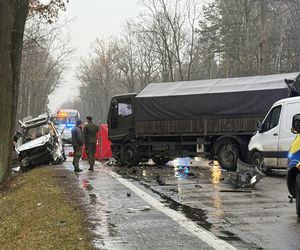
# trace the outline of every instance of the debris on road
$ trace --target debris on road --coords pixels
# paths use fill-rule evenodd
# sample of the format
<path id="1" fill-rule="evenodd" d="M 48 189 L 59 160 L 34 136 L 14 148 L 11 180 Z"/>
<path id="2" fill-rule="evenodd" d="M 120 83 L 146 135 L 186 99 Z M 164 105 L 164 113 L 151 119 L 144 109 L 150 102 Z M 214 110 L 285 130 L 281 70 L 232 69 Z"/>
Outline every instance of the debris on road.
<path id="1" fill-rule="evenodd" d="M 160 186 L 161 184 L 161 186 L 166 184 L 165 180 L 159 175 L 156 175 L 155 179 Z"/>
<path id="2" fill-rule="evenodd" d="M 82 180 L 83 188 L 90 191 L 91 190 L 93 190 L 93 186 L 92 185 L 88 179 L 84 179 Z"/>
<path id="3" fill-rule="evenodd" d="M 247 164 L 238 159 L 236 172 L 232 172 L 228 173 L 228 182 L 234 185 L 235 187 L 240 188 L 251 188 L 255 186 L 265 175 L 256 167 L 252 165 Z"/>
<path id="4" fill-rule="evenodd" d="M 134 211 L 148 211 L 152 208 L 149 206 L 144 206 L 146 207 L 138 208 L 126 208 L 127 210 Z"/>
<path id="5" fill-rule="evenodd" d="M 110 166 L 118 166 L 119 164 L 117 160 L 113 157 L 111 157 L 107 162 L 106 160 L 105 165 Z"/>
<path id="6" fill-rule="evenodd" d="M 240 192 L 247 193 L 252 193 L 252 190 L 238 189 L 222 189 L 218 192 L 231 192 L 242 193 Z"/>

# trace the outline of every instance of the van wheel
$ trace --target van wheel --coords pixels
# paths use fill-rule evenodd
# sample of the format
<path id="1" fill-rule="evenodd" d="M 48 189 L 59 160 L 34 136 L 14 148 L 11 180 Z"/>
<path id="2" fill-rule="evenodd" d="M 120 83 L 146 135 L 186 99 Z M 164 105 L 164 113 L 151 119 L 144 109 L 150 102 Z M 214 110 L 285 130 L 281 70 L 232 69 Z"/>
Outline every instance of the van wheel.
<path id="1" fill-rule="evenodd" d="M 139 162 L 138 149 L 137 145 L 133 144 L 135 143 L 127 143 L 122 147 L 120 160 L 122 165 L 130 166 L 134 166 L 138 165 Z"/>
<path id="2" fill-rule="evenodd" d="M 296 208 L 296 212 L 298 217 L 300 217 L 300 173 L 297 173 L 296 177 L 295 188 Z"/>
<path id="3" fill-rule="evenodd" d="M 221 144 L 217 151 L 217 155 L 219 164 L 221 167 L 223 169 L 231 171 L 235 171 L 237 167 L 237 161 L 239 157 L 239 151 L 236 145 L 230 143 L 226 144 Z"/>
<path id="4" fill-rule="evenodd" d="M 251 157 L 251 160 L 250 161 L 253 166 L 258 168 L 260 171 L 264 173 L 268 172 L 268 168 L 265 166 L 263 157 L 262 156 L 258 151 L 257 151 L 253 152 L 253 153 Z"/>

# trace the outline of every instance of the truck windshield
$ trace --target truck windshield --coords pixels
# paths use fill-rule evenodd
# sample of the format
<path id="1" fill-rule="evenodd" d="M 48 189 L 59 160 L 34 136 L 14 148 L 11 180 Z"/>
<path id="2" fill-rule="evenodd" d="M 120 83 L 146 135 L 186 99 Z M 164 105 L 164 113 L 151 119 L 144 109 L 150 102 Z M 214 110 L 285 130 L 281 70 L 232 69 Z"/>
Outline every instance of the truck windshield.
<path id="1" fill-rule="evenodd" d="M 128 116 L 132 114 L 132 108 L 131 99 L 121 99 L 120 101 L 119 99 L 118 106 L 118 115 L 119 117 L 123 117 Z"/>
<path id="2" fill-rule="evenodd" d="M 123 103 L 119 103 L 118 108 L 118 116 L 123 117 L 127 116 L 132 114 L 132 106 L 131 104 Z"/>

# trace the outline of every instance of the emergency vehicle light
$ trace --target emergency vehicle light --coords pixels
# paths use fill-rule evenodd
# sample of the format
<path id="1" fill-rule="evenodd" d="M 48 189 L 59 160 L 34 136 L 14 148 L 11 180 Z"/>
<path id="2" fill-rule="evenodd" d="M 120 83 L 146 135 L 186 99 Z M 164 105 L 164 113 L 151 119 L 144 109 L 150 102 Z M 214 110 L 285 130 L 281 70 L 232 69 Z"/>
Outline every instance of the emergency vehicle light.
<path id="1" fill-rule="evenodd" d="M 65 112 L 59 112 L 58 115 L 58 117 L 67 117 L 69 115 Z"/>

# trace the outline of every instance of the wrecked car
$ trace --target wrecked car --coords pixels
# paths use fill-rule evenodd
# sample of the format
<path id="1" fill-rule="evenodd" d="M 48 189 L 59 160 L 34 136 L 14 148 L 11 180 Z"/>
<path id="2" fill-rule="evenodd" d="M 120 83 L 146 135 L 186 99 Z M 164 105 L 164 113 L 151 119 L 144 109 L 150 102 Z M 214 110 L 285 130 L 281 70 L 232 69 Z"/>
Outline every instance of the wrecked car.
<path id="1" fill-rule="evenodd" d="M 65 155 L 64 146 L 63 146 L 60 133 L 57 131 L 54 125 L 50 120 L 49 114 L 42 114 L 35 118 L 29 117 L 23 119 L 23 121 L 19 121 L 20 127 L 20 131 L 17 132 L 14 138 L 15 148 L 18 158 L 20 166 L 23 171 L 27 171 L 26 170 L 42 164 L 51 164 L 55 165 L 60 163 L 66 159 Z"/>

